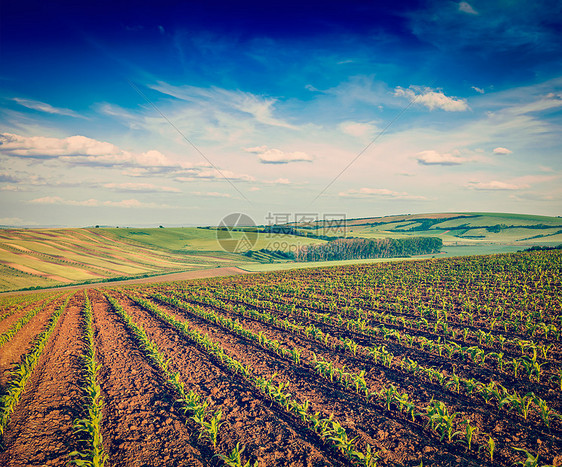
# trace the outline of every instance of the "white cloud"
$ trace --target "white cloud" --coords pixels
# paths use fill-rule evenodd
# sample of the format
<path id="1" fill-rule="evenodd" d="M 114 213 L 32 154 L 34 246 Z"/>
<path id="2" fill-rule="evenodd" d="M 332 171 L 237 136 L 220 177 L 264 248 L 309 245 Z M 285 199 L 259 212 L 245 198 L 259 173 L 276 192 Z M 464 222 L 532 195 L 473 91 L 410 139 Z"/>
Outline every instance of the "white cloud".
<path id="1" fill-rule="evenodd" d="M 77 118 L 87 118 L 69 109 L 62 108 L 58 108 L 54 107 L 49 104 L 38 101 L 28 99 L 18 98 L 13 98 L 14 101 L 23 106 L 30 109 L 40 111 L 51 114 L 55 114 L 74 117 Z"/>
<path id="2" fill-rule="evenodd" d="M 506 148 L 502 147 L 498 147 L 493 150 L 494 155 L 495 154 L 504 155 L 511 154 L 512 152 L 512 151 Z"/>
<path id="3" fill-rule="evenodd" d="M 214 192 L 204 192 L 195 191 L 190 193 L 197 196 L 205 197 L 220 198 L 232 198 L 231 194 L 226 193 Z"/>
<path id="4" fill-rule="evenodd" d="M 427 151 L 422 151 L 416 154 L 418 163 L 425 165 L 442 165 L 446 166 L 453 165 L 459 165 L 467 162 L 467 159 L 459 156 L 453 153 L 440 153 L 434 150 L 425 150 Z"/>
<path id="5" fill-rule="evenodd" d="M 395 96 L 400 97 L 405 97 L 409 99 L 425 106 L 431 110 L 440 109 L 447 111 L 465 111 L 469 109 L 465 99 L 461 99 L 446 96 L 442 91 L 435 91 L 428 87 L 410 86 L 408 90 L 401 87 L 396 87 L 394 93 Z"/>
<path id="6" fill-rule="evenodd" d="M 359 198 L 381 197 L 386 198 L 396 199 L 413 200 L 427 200 L 427 197 L 422 196 L 411 195 L 406 192 L 398 192 L 387 189 L 381 188 L 362 188 L 358 190 L 356 189 L 350 189 L 346 191 L 338 193 L 340 197 Z"/>
<path id="7" fill-rule="evenodd" d="M 471 86 L 472 89 L 481 94 L 484 94 L 485 93 L 484 89 L 474 86 Z"/>
<path id="8" fill-rule="evenodd" d="M 112 189 L 118 191 L 146 192 L 173 192 L 177 193 L 182 191 L 174 187 L 162 186 L 157 186 L 153 184 L 149 183 L 107 183 L 102 186 L 105 188 Z"/>
<path id="9" fill-rule="evenodd" d="M 48 196 L 39 198 L 28 201 L 34 204 L 42 204 L 47 205 L 58 204 L 62 205 L 83 206 L 99 206 L 100 202 L 97 200 L 92 198 L 87 200 L 80 201 L 70 200 L 66 200 L 59 196 Z"/>
<path id="10" fill-rule="evenodd" d="M 291 184 L 290 180 L 286 178 L 279 178 L 277 179 L 269 182 L 265 182 L 267 183 L 283 185 L 287 185 Z"/>
<path id="11" fill-rule="evenodd" d="M 488 182 L 472 181 L 467 184 L 468 188 L 476 190 L 489 191 L 510 191 L 524 189 L 529 188 L 529 184 L 515 184 L 494 180 Z"/>
<path id="12" fill-rule="evenodd" d="M 236 173 L 228 170 L 220 170 L 220 172 L 214 168 L 212 169 L 204 170 L 194 173 L 194 178 L 197 179 L 224 180 L 224 176 L 225 177 L 230 180 L 242 181 L 247 182 L 252 182 L 256 180 L 252 175 Z"/>
<path id="13" fill-rule="evenodd" d="M 539 112 L 555 108 L 562 107 L 562 93 L 553 93 L 551 92 L 537 98 L 531 102 L 526 103 L 522 105 L 517 104 L 510 108 L 511 113 L 518 115 L 526 114 L 533 112 Z"/>
<path id="14" fill-rule="evenodd" d="M 92 207 L 105 206 L 112 207 L 135 208 L 158 208 L 169 207 L 165 205 L 159 205 L 155 203 L 144 203 L 135 199 L 131 199 L 119 201 L 100 201 L 93 198 L 86 200 L 79 201 L 64 199 L 59 196 L 48 196 L 31 200 L 29 202 L 34 204 L 51 205 L 60 205 L 81 206 Z"/>
<path id="15" fill-rule="evenodd" d="M 115 145 L 79 135 L 63 138 L 36 136 L 28 137 L 4 132 L 0 137 L 0 152 L 10 156 L 33 158 L 56 158 L 69 163 L 101 165 L 115 165 L 132 166 L 139 165 L 145 167 L 171 167 L 182 168 L 189 167 L 189 165 L 173 163 L 167 156 L 153 149 L 143 153 L 135 153 L 123 150 Z"/>
<path id="16" fill-rule="evenodd" d="M 257 147 L 252 147 L 243 149 L 247 152 L 258 154 L 261 163 L 268 164 L 286 164 L 292 162 L 313 162 L 314 157 L 304 152 L 299 151 L 293 152 L 285 152 L 278 149 L 271 149 L 266 146 L 261 146 Z"/>
<path id="17" fill-rule="evenodd" d="M 363 123 L 351 121 L 347 121 L 339 124 L 339 127 L 342 132 L 349 135 L 357 137 L 372 137 L 377 129 L 377 127 L 371 123 Z"/>
<path id="18" fill-rule="evenodd" d="M 458 4 L 458 10 L 465 13 L 474 15 L 478 15 L 479 13 L 467 2 L 463 1 Z"/>

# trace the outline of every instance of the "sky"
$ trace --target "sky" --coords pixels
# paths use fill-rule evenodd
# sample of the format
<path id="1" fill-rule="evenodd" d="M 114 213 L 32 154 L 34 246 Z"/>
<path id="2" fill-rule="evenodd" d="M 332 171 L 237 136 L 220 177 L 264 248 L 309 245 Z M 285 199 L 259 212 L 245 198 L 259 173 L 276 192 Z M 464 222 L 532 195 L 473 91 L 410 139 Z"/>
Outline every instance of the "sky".
<path id="1" fill-rule="evenodd" d="M 260 224 L 303 218 L 364 217 L 412 213 L 486 211 L 562 216 L 562 18 L 562 2 L 501 0 L 380 2 L 374 1 L 264 1 L 50 2 L 0 1 L 0 226 L 88 226 L 217 225 L 228 213 L 245 213 Z"/>

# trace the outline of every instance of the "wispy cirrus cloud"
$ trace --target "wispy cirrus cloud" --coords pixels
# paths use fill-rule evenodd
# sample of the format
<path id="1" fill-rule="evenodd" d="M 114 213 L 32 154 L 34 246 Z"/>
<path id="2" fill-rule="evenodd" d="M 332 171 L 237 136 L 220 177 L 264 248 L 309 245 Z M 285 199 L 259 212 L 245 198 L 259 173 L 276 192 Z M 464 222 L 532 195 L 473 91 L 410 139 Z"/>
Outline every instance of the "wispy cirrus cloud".
<path id="1" fill-rule="evenodd" d="M 236 111 L 247 116 L 251 116 L 256 122 L 266 125 L 286 128 L 296 130 L 298 127 L 274 115 L 275 111 L 275 105 L 279 100 L 271 97 L 262 96 L 251 93 L 238 90 L 230 90 L 213 86 L 207 88 L 203 88 L 189 85 L 175 86 L 164 82 L 159 82 L 148 87 L 162 93 L 192 104 L 207 106 L 207 109 L 219 111 L 228 109 Z"/>
<path id="2" fill-rule="evenodd" d="M 68 116 L 76 118 L 88 118 L 72 110 L 64 108 L 55 107 L 47 103 L 29 99 L 20 98 L 15 98 L 11 99 L 20 105 L 30 109 L 39 111 L 51 114 L 58 115 Z"/>
<path id="3" fill-rule="evenodd" d="M 513 191 L 530 188 L 530 184 L 520 183 L 512 183 L 495 180 L 486 182 L 480 181 L 473 181 L 469 182 L 466 186 L 471 189 L 482 191 Z"/>
<path id="4" fill-rule="evenodd" d="M 102 201 L 92 198 L 85 200 L 78 201 L 78 200 L 65 199 L 59 196 L 47 196 L 45 197 L 37 198 L 29 201 L 28 203 L 44 205 L 65 205 L 72 206 L 95 207 L 103 206 L 108 207 L 135 208 L 168 208 L 169 206 L 162 204 L 142 202 L 136 199 L 129 199 L 118 201 Z"/>
<path id="5" fill-rule="evenodd" d="M 383 188 L 364 188 L 357 189 L 351 189 L 339 193 L 339 197 L 352 198 L 365 198 L 378 197 L 394 199 L 411 200 L 427 200 L 426 196 L 412 195 L 406 192 L 399 192 Z"/>

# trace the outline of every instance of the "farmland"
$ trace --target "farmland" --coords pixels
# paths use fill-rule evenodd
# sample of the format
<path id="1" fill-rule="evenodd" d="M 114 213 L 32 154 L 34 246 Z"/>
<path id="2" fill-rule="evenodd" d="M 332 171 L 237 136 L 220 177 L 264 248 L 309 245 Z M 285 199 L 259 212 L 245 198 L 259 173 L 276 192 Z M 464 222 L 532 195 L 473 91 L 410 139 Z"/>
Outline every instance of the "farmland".
<path id="1" fill-rule="evenodd" d="M 28 294 L 0 299 L 0 432 L 2 439 L 0 465 L 80 465 L 195 465 L 276 465 L 462 466 L 562 465 L 562 350 L 561 251 L 555 250 L 500 255 L 433 259 L 411 262 L 358 264 L 189 281 Z"/>
<path id="2" fill-rule="evenodd" d="M 51 229 L 0 229 L 0 292 L 149 277 L 172 273 L 207 270 L 222 267 L 237 267 L 250 272 L 303 267 L 275 252 L 294 252 L 300 249 L 320 251 L 325 243 L 343 237 L 357 237 L 380 242 L 385 239 L 396 242 L 415 242 L 418 237 L 433 237 L 443 241 L 443 248 L 438 256 L 453 256 L 515 252 L 536 245 L 554 246 L 562 242 L 562 219 L 553 217 L 498 213 L 433 213 L 348 220 L 344 229 L 325 229 L 319 224 L 293 224 L 291 233 L 286 233 L 289 226 L 279 226 L 280 233 L 253 228 L 251 254 L 224 251 L 215 228 L 93 228 Z M 235 243 L 244 237 L 244 231 L 234 231 L 230 234 Z"/>
<path id="3" fill-rule="evenodd" d="M 242 262 L 239 256 L 217 251 L 212 253 L 201 252 L 195 248 L 191 251 L 178 253 L 156 246 L 131 240 L 139 236 L 150 236 L 159 240 L 163 235 L 150 234 L 145 231 L 128 230 L 128 240 L 123 240 L 113 232 L 121 229 L 2 229 L 0 233 L 0 291 L 18 290 L 31 287 L 42 288 L 79 283 L 96 282 L 111 279 L 143 277 L 182 271 L 191 271 L 232 265 L 234 260 L 238 263 Z M 214 250 L 220 249 L 214 239 Z M 184 229 L 192 232 L 198 229 Z M 161 229 L 150 229 L 155 232 Z M 168 236 L 174 234 L 168 231 Z M 199 238 L 199 244 L 204 239 Z"/>

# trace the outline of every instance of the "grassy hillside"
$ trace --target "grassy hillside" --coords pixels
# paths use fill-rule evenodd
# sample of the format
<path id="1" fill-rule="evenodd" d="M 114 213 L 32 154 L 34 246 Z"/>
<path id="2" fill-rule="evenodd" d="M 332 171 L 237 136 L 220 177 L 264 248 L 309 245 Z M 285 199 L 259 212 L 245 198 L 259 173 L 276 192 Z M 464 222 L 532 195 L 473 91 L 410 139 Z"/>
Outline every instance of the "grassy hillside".
<path id="1" fill-rule="evenodd" d="M 473 246 L 494 244 L 509 245 L 522 248 L 533 245 L 554 245 L 562 243 L 562 218 L 558 217 L 539 216 L 519 214 L 470 212 L 471 213 L 438 213 L 391 216 L 371 218 L 351 219 L 347 220 L 347 235 L 352 236 L 370 238 L 401 238 L 409 236 L 439 236 L 446 247 L 455 246 Z M 313 231 L 319 234 L 324 232 L 320 225 L 312 229 L 302 226 L 298 226 L 304 230 Z"/>
<path id="2" fill-rule="evenodd" d="M 49 287 L 80 282 L 89 282 L 128 277 L 141 277 L 176 272 L 257 263 L 258 261 L 239 254 L 225 252 L 217 240 L 216 231 L 196 228 L 140 229 L 95 228 L 89 229 L 0 229 L 0 292 L 33 287 Z M 271 248 L 272 244 L 279 245 L 279 249 L 286 248 L 297 242 L 301 244 L 324 242 L 319 240 L 267 234 L 258 236 L 254 249 Z M 241 237 L 244 232 L 233 232 L 233 239 Z"/>
<path id="3" fill-rule="evenodd" d="M 294 225 L 300 236 L 269 233 L 259 233 L 251 250 L 258 252 L 251 258 L 238 254 L 225 252 L 217 240 L 217 233 L 214 229 L 198 228 L 137 229 L 131 228 L 51 229 L 0 229 L 0 292 L 33 287 L 46 287 L 81 282 L 88 282 L 119 278 L 148 276 L 166 273 L 237 265 L 247 270 L 261 269 L 260 263 L 272 263 L 268 268 L 291 267 L 289 263 L 260 250 L 289 250 L 293 247 L 326 242 L 319 236 L 335 234 L 318 226 Z M 437 236 L 443 240 L 444 247 L 441 256 L 454 256 L 472 254 L 485 254 L 516 251 L 534 245 L 557 245 L 562 243 L 562 218 L 513 214 L 472 212 L 468 213 L 440 213 L 379 217 L 348 220 L 346 236 L 369 238 L 405 238 L 415 236 Z M 232 232 L 233 241 L 245 236 L 245 232 Z"/>

